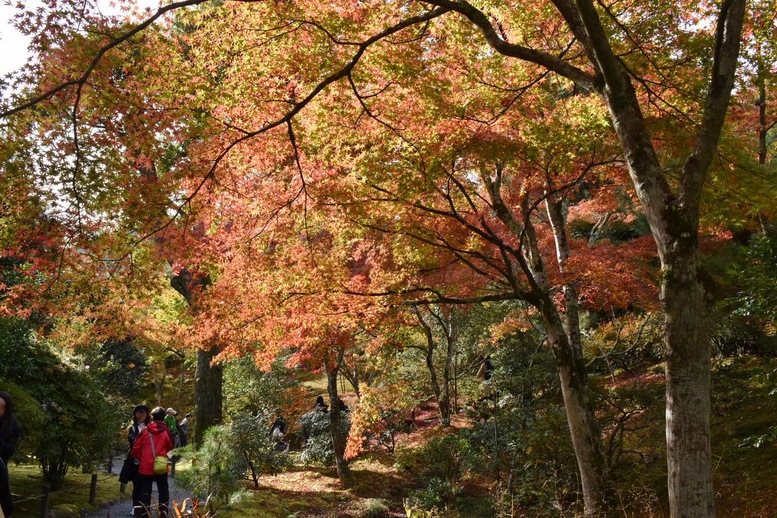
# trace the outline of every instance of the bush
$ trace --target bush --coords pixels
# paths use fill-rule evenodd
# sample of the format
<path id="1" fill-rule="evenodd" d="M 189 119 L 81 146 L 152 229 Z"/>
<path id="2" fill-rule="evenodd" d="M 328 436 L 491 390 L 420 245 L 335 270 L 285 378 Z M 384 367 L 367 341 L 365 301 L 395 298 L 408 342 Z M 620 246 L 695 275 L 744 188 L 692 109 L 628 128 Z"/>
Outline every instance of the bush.
<path id="1" fill-rule="evenodd" d="M 352 416 L 353 430 L 349 438 L 348 453 L 350 457 L 360 451 L 363 441 L 373 439 L 391 453 L 395 451 L 397 435 L 401 433 L 409 433 L 412 428 L 412 423 L 407 421 L 407 417 L 418 401 L 406 385 L 397 384 L 374 387 L 366 387 L 363 391 L 358 405 Z"/>
<path id="2" fill-rule="evenodd" d="M 528 333 L 520 333 L 502 338 L 503 346 L 491 356 L 496 368 L 491 379 L 495 392 L 475 408 L 479 419 L 471 429 L 460 431 L 458 441 L 462 453 L 460 470 L 464 473 L 473 473 L 488 477 L 501 489 L 492 494 L 494 507 L 498 510 L 504 505 L 514 505 L 543 516 L 557 513 L 559 507 L 576 505 L 578 498 L 577 467 L 564 411 L 560 403 L 559 381 L 549 353 L 537 347 L 535 337 Z"/>
<path id="3" fill-rule="evenodd" d="M 334 449 L 332 439 L 330 414 L 314 411 L 301 416 L 299 423 L 306 432 L 307 436 L 305 447 L 300 455 L 300 460 L 306 465 L 313 465 L 330 466 L 334 465 L 335 461 Z M 350 419 L 349 412 L 341 412 L 341 432 L 345 438 L 348 436 L 350 429 Z"/>
<path id="4" fill-rule="evenodd" d="M 390 510 L 389 506 L 385 500 L 377 498 L 367 498 L 363 503 L 363 508 L 355 514 L 359 518 L 387 518 L 391 516 Z"/>
<path id="5" fill-rule="evenodd" d="M 424 488 L 413 492 L 405 502 L 405 508 L 409 516 L 418 515 L 431 517 L 440 516 L 448 516 L 452 513 L 456 506 L 455 502 L 459 492 L 458 487 L 436 477 L 431 479 Z"/>
<path id="6" fill-rule="evenodd" d="M 447 516 L 457 511 L 457 500 L 462 491 L 461 479 L 477 461 L 475 454 L 465 434 L 458 433 L 442 437 L 436 437 L 429 440 L 424 447 L 414 453 L 414 468 L 423 479 L 428 481 L 424 487 L 411 493 L 408 499 L 404 503 L 409 516 Z"/>
<path id="7" fill-rule="evenodd" d="M 471 447 L 471 443 L 465 435 L 455 434 L 442 437 L 435 437 L 429 440 L 418 454 L 419 461 L 424 467 L 425 474 L 432 478 L 438 478 L 452 487 L 458 486 L 466 468 L 475 464 L 478 460 L 474 458 L 475 454 Z"/>
<path id="8" fill-rule="evenodd" d="M 270 414 L 261 414 L 257 415 L 239 415 L 234 418 L 227 429 L 227 440 L 234 453 L 240 468 L 245 473 L 249 475 L 255 487 L 259 487 L 258 476 L 265 474 L 278 474 L 289 465 L 288 456 L 275 450 L 275 440 L 268 432 L 267 424 L 271 419 Z"/>
<path id="9" fill-rule="evenodd" d="M 664 354 L 664 347 L 661 320 L 657 315 L 649 314 L 630 313 L 598 324 L 587 336 L 585 342 L 585 352 L 586 359 L 590 364 L 590 372 L 612 375 L 615 371 L 622 369 L 627 371 L 640 369 L 647 365 L 651 365 L 663 360 Z"/>
<path id="10" fill-rule="evenodd" d="M 0 376 L 0 386 L 11 395 L 14 401 L 15 409 L 15 414 L 21 426 L 21 439 L 18 447 L 13 459 L 17 461 L 21 461 L 23 457 L 31 456 L 40 442 L 41 431 L 45 420 L 45 416 L 39 404 L 26 390 L 14 383 L 7 380 L 2 376 Z"/>
<path id="11" fill-rule="evenodd" d="M 224 371 L 224 386 L 225 414 L 230 416 L 266 414 L 277 408 L 282 408 L 287 401 L 287 394 L 290 387 L 294 386 L 296 382 L 292 380 L 281 366 L 273 366 L 273 371 L 265 372 L 258 368 L 250 357 L 229 361 Z"/>
<path id="12" fill-rule="evenodd" d="M 745 318 L 732 315 L 719 314 L 711 331 L 711 340 L 718 354 L 725 357 L 748 355 L 768 356 L 773 357 L 777 356 L 777 337 L 769 335 L 761 326 L 757 325 Z"/>
<path id="13" fill-rule="evenodd" d="M 579 489 L 576 476 L 577 470 L 576 462 L 563 409 L 552 403 L 527 407 L 516 405 L 508 396 L 496 418 L 480 423 L 466 433 L 474 462 L 466 466 L 471 471 L 489 476 L 504 483 L 505 497 L 526 509 L 530 509 L 540 514 L 549 513 L 560 504 L 573 505 L 577 502 Z"/>
<path id="14" fill-rule="evenodd" d="M 106 460 L 112 449 L 116 437 L 115 432 L 121 425 L 121 405 L 104 397 L 102 384 L 94 379 L 86 369 L 77 369 L 64 362 L 47 343 L 36 336 L 31 322 L 16 318 L 0 318 L 0 376 L 19 387 L 13 395 L 18 398 L 18 417 L 23 427 L 22 446 L 24 452 L 33 454 L 41 464 L 44 480 L 53 490 L 60 487 L 70 467 L 79 466 L 89 471 Z"/>
<path id="15" fill-rule="evenodd" d="M 104 391 L 118 398 L 133 400 L 142 388 L 149 370 L 145 353 L 136 346 L 131 339 L 110 339 L 102 343 L 78 349 L 78 353 L 85 367 L 89 369 L 92 376 L 99 380 Z"/>
<path id="16" fill-rule="evenodd" d="M 264 474 L 278 474 L 290 463 L 287 456 L 274 450 L 274 440 L 268 432 L 267 423 L 270 417 L 264 414 L 236 416 L 228 425 L 212 427 L 206 430 L 204 440 L 196 452 L 191 446 L 174 450 L 184 458 L 191 461 L 191 469 L 182 472 L 179 478 L 180 484 L 187 488 L 198 498 L 209 501 L 210 510 L 215 512 L 220 504 L 237 502 L 246 494 L 242 487 L 241 481 L 246 478 L 250 478 L 258 489 L 258 477 Z"/>
<path id="17" fill-rule="evenodd" d="M 120 406 L 106 399 L 101 392 L 101 387 L 87 375 L 60 364 L 50 364 L 42 371 L 42 378 L 48 381 L 32 388 L 45 416 L 38 445 L 34 452 L 42 467 L 44 480 L 53 490 L 60 487 L 70 466 L 78 466 L 90 471 L 103 462 L 112 451 L 116 437 L 115 431 L 121 426 L 123 414 Z"/>
<path id="18" fill-rule="evenodd" d="M 774 259 L 777 255 L 777 226 L 771 225 L 765 231 L 752 236 L 748 245 L 742 249 L 744 260 L 735 275 L 741 291 L 729 302 L 736 308 L 734 313 L 753 322 L 759 322 L 774 335 L 777 318 L 777 291 L 773 290 L 777 279 L 777 263 Z"/>
<path id="19" fill-rule="evenodd" d="M 178 473 L 177 480 L 181 485 L 191 491 L 194 496 L 204 501 L 208 501 L 208 511 L 215 512 L 221 504 L 237 501 L 244 493 L 241 482 L 245 471 L 245 464 L 231 447 L 229 426 L 214 426 L 206 430 L 203 439 L 196 451 L 190 446 L 174 450 L 183 458 L 191 462 L 191 469 Z"/>
<path id="20" fill-rule="evenodd" d="M 36 355 L 35 350 L 39 348 L 34 337 L 34 326 L 32 322 L 20 318 L 10 317 L 0 317 L 0 378 L 5 378 L 18 383 L 23 380 L 32 379 L 36 376 L 34 359 Z"/>

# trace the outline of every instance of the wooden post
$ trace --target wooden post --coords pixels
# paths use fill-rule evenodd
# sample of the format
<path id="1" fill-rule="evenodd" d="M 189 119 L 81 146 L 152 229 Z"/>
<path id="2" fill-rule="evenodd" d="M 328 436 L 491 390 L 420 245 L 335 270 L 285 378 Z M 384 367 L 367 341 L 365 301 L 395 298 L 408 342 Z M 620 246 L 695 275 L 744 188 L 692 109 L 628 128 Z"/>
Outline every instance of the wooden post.
<path id="1" fill-rule="evenodd" d="M 47 485 L 43 489 L 43 493 L 41 505 L 41 518 L 47 518 L 48 514 L 49 489 Z"/>
<path id="2" fill-rule="evenodd" d="M 93 504 L 95 503 L 96 493 L 97 479 L 98 477 L 97 473 L 92 473 L 91 479 L 89 499 L 89 504 Z"/>

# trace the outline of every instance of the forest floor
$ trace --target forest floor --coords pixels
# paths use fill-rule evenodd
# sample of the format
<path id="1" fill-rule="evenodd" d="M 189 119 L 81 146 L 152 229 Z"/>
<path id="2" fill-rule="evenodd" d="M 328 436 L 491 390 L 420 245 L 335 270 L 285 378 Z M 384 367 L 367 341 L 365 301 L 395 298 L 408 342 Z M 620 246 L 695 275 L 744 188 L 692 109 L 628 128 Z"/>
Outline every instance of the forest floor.
<path id="1" fill-rule="evenodd" d="M 471 421 L 462 414 L 454 417 L 451 429 L 439 428 L 435 405 L 426 404 L 415 414 L 412 432 L 399 436 L 395 453 L 390 453 L 375 445 L 350 464 L 356 484 L 346 490 L 341 486 L 333 468 L 305 467 L 298 463 L 291 469 L 276 476 L 262 476 L 259 489 L 249 489 L 245 500 L 218 508 L 218 518 L 312 517 L 337 518 L 406 517 L 402 500 L 427 483 L 408 460 L 431 438 L 471 426 Z M 769 434 L 777 423 L 777 399 L 776 394 L 777 360 L 740 358 L 730 362 L 717 364 L 713 376 L 712 442 L 717 515 L 726 518 L 777 518 L 777 444 Z M 635 427 L 630 438 L 631 444 L 657 453 L 649 458 L 644 456 L 619 470 L 618 495 L 621 507 L 618 515 L 641 518 L 669 517 L 666 502 L 665 461 L 663 457 L 663 404 L 658 400 L 645 415 L 646 426 Z M 116 495 L 116 474 L 100 474 L 100 487 L 113 489 L 105 499 L 98 491 L 98 507 L 75 504 L 54 506 L 49 518 L 80 518 L 125 517 L 128 513 L 125 501 L 130 495 Z M 445 516 L 465 518 L 489 518 L 488 506 L 478 506 L 478 502 L 487 502 L 494 483 L 477 477 L 465 477 L 458 513 Z M 638 374 L 622 374 L 610 378 L 604 385 L 617 390 L 638 385 L 655 387 L 660 394 L 663 379 L 659 368 Z M 13 518 L 40 517 L 39 507 L 21 507 Z M 515 510 L 513 517 L 562 516 L 560 512 L 525 513 Z M 12 488 L 20 471 L 12 467 Z M 24 478 L 33 476 L 21 465 Z"/>
<path id="2" fill-rule="evenodd" d="M 717 515 L 726 518 L 777 518 L 777 444 L 768 434 L 777 424 L 777 360 L 743 357 L 716 364 L 713 379 L 714 389 L 712 427 L 713 470 Z M 429 403 L 417 414 L 412 433 L 400 436 L 395 453 L 390 454 L 375 447 L 351 464 L 357 485 L 347 490 L 340 486 L 334 469 L 297 468 L 279 475 L 263 477 L 252 501 L 218 514 L 224 518 L 278 516 L 343 518 L 347 517 L 404 516 L 403 499 L 426 483 L 417 472 L 407 470 L 401 457 L 410 455 L 434 436 L 452 433 L 473 424 L 463 415 L 455 416 L 452 429 L 440 429 L 435 406 Z M 664 408 L 661 400 L 644 415 L 650 426 L 636 426 L 630 441 L 644 450 L 657 452 L 652 459 L 642 459 L 623 469 L 618 481 L 619 516 L 642 518 L 668 517 L 664 439 Z M 611 390 L 651 386 L 663 391 L 663 375 L 660 367 L 637 373 L 620 373 L 603 384 Z M 464 495 L 476 500 L 493 492 L 493 482 L 472 477 L 464 479 Z M 485 508 L 464 504 L 454 516 L 465 518 L 486 518 Z M 559 512 L 525 513 L 515 510 L 513 517 L 562 516 Z M 382 514 L 369 511 L 381 507 L 385 509 Z M 265 515 L 257 509 L 269 509 Z M 760 437 L 760 447 L 754 447 Z"/>
<path id="3" fill-rule="evenodd" d="M 453 416 L 451 428 L 441 429 L 438 425 L 438 416 L 436 406 L 430 404 L 422 407 L 416 414 L 412 433 L 399 435 L 395 453 L 390 453 L 376 445 L 350 464 L 355 483 L 353 487 L 346 489 L 341 486 L 334 468 L 297 467 L 277 475 L 267 475 L 260 478 L 260 488 L 252 491 L 253 499 L 245 504 L 239 504 L 218 514 L 224 518 L 265 517 L 381 517 L 404 517 L 403 499 L 413 490 L 422 487 L 424 482 L 418 474 L 402 466 L 402 452 L 411 452 L 422 446 L 432 437 L 452 433 L 471 424 L 463 415 Z"/>

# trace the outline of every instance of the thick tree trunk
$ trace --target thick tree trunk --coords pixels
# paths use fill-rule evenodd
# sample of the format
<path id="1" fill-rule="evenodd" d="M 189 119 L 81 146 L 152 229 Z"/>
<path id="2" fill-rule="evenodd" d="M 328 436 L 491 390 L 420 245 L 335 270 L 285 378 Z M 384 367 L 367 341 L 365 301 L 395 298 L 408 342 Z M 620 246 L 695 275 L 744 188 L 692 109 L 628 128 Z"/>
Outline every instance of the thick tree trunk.
<path id="1" fill-rule="evenodd" d="M 327 368 L 327 389 L 330 400 L 330 412 L 331 426 L 330 430 L 333 442 L 336 467 L 338 477 L 345 488 L 350 487 L 353 483 L 353 479 L 348 462 L 345 458 L 345 453 L 347 437 L 342 433 L 341 418 L 341 413 L 339 410 L 339 398 L 337 386 L 337 381 L 338 367 L 332 369 Z"/>
<path id="2" fill-rule="evenodd" d="M 206 350 L 200 349 L 197 353 L 197 363 L 195 373 L 194 401 L 195 405 L 195 419 L 191 427 L 192 435 L 189 439 L 191 443 L 196 445 L 204 435 L 206 428 L 222 423 L 223 414 L 223 402 L 222 398 L 223 376 L 223 367 L 219 365 L 211 365 L 212 361 L 220 351 L 220 347 L 213 346 Z M 195 317 L 199 312 L 197 301 L 204 291 L 211 283 L 209 276 L 205 274 L 193 274 L 184 268 L 176 275 L 171 278 L 171 287 L 184 297 Z"/>
<path id="3" fill-rule="evenodd" d="M 195 440 L 199 444 L 206 428 L 222 423 L 222 389 L 223 369 L 221 365 L 211 365 L 211 361 L 219 352 L 220 347 L 212 347 L 207 350 L 198 350 L 197 355 L 197 363 L 195 375 L 195 417 L 192 428 L 193 434 L 189 441 Z"/>
<path id="4" fill-rule="evenodd" d="M 176 403 L 180 408 L 185 387 L 186 377 L 185 358 L 182 358 L 178 383 L 178 389 L 177 394 Z"/>
<path id="5" fill-rule="evenodd" d="M 164 387 L 166 379 L 167 373 L 166 363 L 162 360 L 157 364 L 162 364 L 158 372 L 157 369 L 154 369 L 154 380 L 153 382 L 155 390 L 156 404 L 161 406 L 164 399 Z"/>
<path id="6" fill-rule="evenodd" d="M 669 498 L 672 516 L 691 518 L 711 517 L 715 515 L 710 464 L 711 453 L 710 440 L 710 344 L 708 334 L 708 316 L 704 288 L 698 278 L 698 257 L 693 253 L 686 257 L 677 257 L 664 270 L 662 297 L 666 319 L 666 431 Z"/>
<path id="7" fill-rule="evenodd" d="M 709 418 L 710 408 L 710 350 L 705 311 L 705 291 L 700 282 L 698 237 L 701 195 L 723 124 L 733 85 L 745 8 L 744 0 L 721 2 L 709 89 L 693 151 L 685 161 L 676 194 L 671 189 L 651 141 L 629 76 L 613 53 L 591 2 L 579 2 L 587 8 L 581 10 L 605 84 L 602 94 L 608 105 L 615 130 L 620 140 L 633 183 L 650 225 L 662 264 L 661 296 L 666 320 L 665 339 L 667 351 L 666 411 L 669 506 L 671 517 L 715 517 L 714 494 L 712 483 Z"/>

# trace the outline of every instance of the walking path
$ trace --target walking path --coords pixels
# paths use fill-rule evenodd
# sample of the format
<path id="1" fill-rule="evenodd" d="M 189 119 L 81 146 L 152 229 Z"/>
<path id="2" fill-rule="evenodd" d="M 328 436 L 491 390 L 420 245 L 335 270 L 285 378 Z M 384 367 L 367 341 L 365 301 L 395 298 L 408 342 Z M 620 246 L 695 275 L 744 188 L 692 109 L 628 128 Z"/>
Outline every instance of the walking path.
<path id="1" fill-rule="evenodd" d="M 126 499 L 112 503 L 108 506 L 86 516 L 85 518 L 123 518 L 132 516 L 132 505 L 131 498 L 132 484 L 128 483 L 126 490 Z M 177 486 L 175 478 L 168 476 L 170 499 L 180 504 L 181 502 L 190 497 L 189 492 Z M 124 457 L 120 456 L 113 459 L 112 473 L 119 473 L 123 463 Z M 155 485 L 152 498 L 156 498 L 157 494 Z M 115 483 L 119 484 L 117 478 Z"/>

